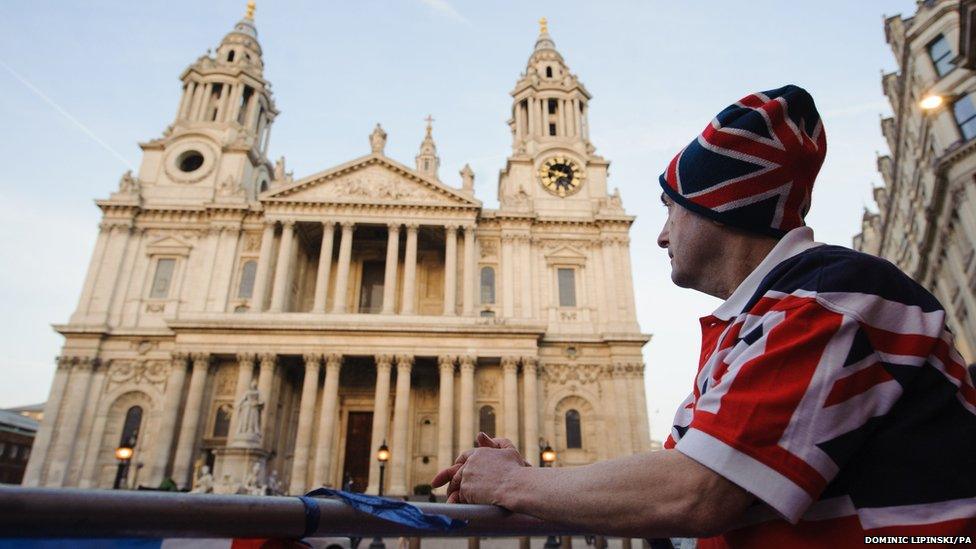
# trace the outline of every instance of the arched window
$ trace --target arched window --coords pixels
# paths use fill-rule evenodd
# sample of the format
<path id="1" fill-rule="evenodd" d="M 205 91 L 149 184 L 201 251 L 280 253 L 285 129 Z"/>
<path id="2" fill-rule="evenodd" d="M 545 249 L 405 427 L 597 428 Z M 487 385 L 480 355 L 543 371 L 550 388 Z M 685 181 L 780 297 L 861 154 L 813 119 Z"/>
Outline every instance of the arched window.
<path id="1" fill-rule="evenodd" d="M 139 431 L 141 424 L 143 409 L 139 406 L 131 406 L 126 414 L 120 439 L 119 446 L 135 447 L 138 437 Z"/>
<path id="2" fill-rule="evenodd" d="M 566 432 L 567 448 L 582 448 L 581 435 L 580 415 L 578 411 L 574 409 L 570 409 L 565 413 Z"/>
<path id="3" fill-rule="evenodd" d="M 227 437 L 229 430 L 232 412 L 232 407 L 228 404 L 223 404 L 217 408 L 212 435 L 214 437 Z"/>
<path id="4" fill-rule="evenodd" d="M 266 180 L 262 180 L 259 186 L 260 191 L 258 192 L 264 192 L 268 190 L 268 183 Z"/>
<path id="5" fill-rule="evenodd" d="M 257 263 L 255 260 L 248 260 L 243 265 L 240 280 L 238 295 L 239 298 L 249 298 L 252 296 L 255 279 Z"/>
<path id="6" fill-rule="evenodd" d="M 551 78 L 553 77 L 553 74 L 552 67 L 548 66 L 546 68 L 546 77 Z"/>
<path id="7" fill-rule="evenodd" d="M 235 52 L 234 50 L 230 50 L 227 56 L 227 62 L 233 62 L 235 56 Z"/>
<path id="8" fill-rule="evenodd" d="M 487 266 L 481 269 L 480 287 L 481 303 L 486 304 L 495 304 L 495 272 L 493 267 Z"/>
<path id="9" fill-rule="evenodd" d="M 479 415 L 479 430 L 487 434 L 491 437 L 495 437 L 495 413 L 492 407 L 487 405 L 480 408 Z"/>

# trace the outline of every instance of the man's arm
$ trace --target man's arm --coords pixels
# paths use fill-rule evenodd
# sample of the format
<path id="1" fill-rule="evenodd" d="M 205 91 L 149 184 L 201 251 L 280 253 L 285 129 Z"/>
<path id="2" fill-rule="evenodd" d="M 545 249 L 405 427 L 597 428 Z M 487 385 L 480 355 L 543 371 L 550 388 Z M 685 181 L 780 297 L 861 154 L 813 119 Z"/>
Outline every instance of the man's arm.
<path id="1" fill-rule="evenodd" d="M 452 479 L 452 486 L 460 486 L 458 500 L 469 503 L 487 503 L 595 533 L 628 537 L 659 537 L 676 536 L 705 537 L 722 533 L 734 523 L 755 498 L 751 494 L 676 450 L 658 451 L 571 468 L 538 468 L 521 466 L 521 459 L 514 449 L 479 448 L 469 452 L 461 465 L 441 472 L 434 480 L 435 487 Z M 458 472 L 451 478 L 452 469 Z"/>

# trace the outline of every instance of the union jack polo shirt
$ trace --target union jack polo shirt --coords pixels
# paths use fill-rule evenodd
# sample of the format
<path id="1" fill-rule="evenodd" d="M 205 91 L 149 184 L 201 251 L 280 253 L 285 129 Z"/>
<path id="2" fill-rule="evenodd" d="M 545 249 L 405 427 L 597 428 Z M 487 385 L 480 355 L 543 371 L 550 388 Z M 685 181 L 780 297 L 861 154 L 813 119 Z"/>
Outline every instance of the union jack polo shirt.
<path id="1" fill-rule="evenodd" d="M 960 354 L 956 351 L 943 308 L 936 298 L 889 262 L 847 248 L 813 242 L 813 230 L 804 226 L 788 231 L 771 252 L 714 313 L 701 319 L 702 343 L 699 367 L 693 390 L 677 412 L 665 448 L 674 448 L 752 493 L 758 499 L 734 529 L 718 537 L 699 540 L 699 547 L 810 547 L 862 545 L 866 536 L 968 536 L 976 540 L 976 389 Z"/>

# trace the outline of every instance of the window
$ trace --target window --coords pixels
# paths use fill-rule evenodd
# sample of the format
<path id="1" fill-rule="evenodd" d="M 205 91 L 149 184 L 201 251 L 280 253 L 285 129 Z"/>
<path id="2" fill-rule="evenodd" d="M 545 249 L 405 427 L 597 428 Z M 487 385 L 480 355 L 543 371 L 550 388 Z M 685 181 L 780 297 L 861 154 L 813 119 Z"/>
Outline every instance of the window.
<path id="1" fill-rule="evenodd" d="M 224 404 L 219 406 L 216 412 L 212 435 L 214 437 L 227 437 L 229 432 L 232 410 L 231 406 L 228 404 Z"/>
<path id="2" fill-rule="evenodd" d="M 223 89 L 223 85 L 218 83 L 213 85 L 211 89 L 210 110 L 209 120 L 216 121 L 217 119 L 220 101 L 221 93 Z"/>
<path id="3" fill-rule="evenodd" d="M 482 406 L 479 411 L 479 430 L 487 434 L 491 437 L 495 437 L 495 414 L 494 409 L 490 406 Z"/>
<path id="4" fill-rule="evenodd" d="M 125 445 L 134 448 L 137 442 L 142 416 L 142 408 L 139 406 L 132 406 L 127 412 L 125 418 L 121 435 L 119 442 L 119 446 Z"/>
<path id="5" fill-rule="evenodd" d="M 495 272 L 493 267 L 487 266 L 481 269 L 480 287 L 481 303 L 484 304 L 495 304 Z"/>
<path id="6" fill-rule="evenodd" d="M 937 73 L 939 77 L 944 76 L 954 68 L 953 59 L 953 54 L 950 46 L 944 35 L 940 35 L 928 45 L 928 52 Z"/>
<path id="7" fill-rule="evenodd" d="M 237 122 L 240 124 L 245 124 L 246 113 L 247 107 L 254 91 L 250 86 L 245 85 L 241 98 L 241 102 L 238 108 Z"/>
<path id="8" fill-rule="evenodd" d="M 570 268 L 559 268 L 557 271 L 558 278 L 559 304 L 562 307 L 576 307 L 575 270 Z"/>
<path id="9" fill-rule="evenodd" d="M 249 298 L 252 296 L 256 273 L 257 262 L 253 260 L 248 260 L 243 265 L 241 273 L 238 295 L 239 298 Z"/>
<path id="10" fill-rule="evenodd" d="M 362 271 L 359 313 L 379 313 L 382 307 L 384 288 L 385 266 L 384 262 L 376 261 L 363 261 Z"/>
<path id="11" fill-rule="evenodd" d="M 557 100 L 553 99 L 549 99 L 547 103 L 547 109 L 549 114 L 554 114 L 556 113 L 557 105 Z"/>
<path id="12" fill-rule="evenodd" d="M 966 94 L 957 99 L 953 104 L 953 111 L 955 119 L 964 140 L 969 140 L 976 136 L 976 107 L 970 94 Z"/>
<path id="13" fill-rule="evenodd" d="M 551 78 L 553 77 L 553 73 L 552 68 L 553 67 L 547 66 L 545 71 L 546 77 Z"/>
<path id="14" fill-rule="evenodd" d="M 228 52 L 227 57 L 227 62 L 233 62 L 235 56 L 235 52 L 236 51 L 232 50 Z"/>
<path id="15" fill-rule="evenodd" d="M 549 126 L 549 135 L 551 136 L 555 136 L 556 134 L 556 124 L 554 123 L 550 123 Z"/>
<path id="16" fill-rule="evenodd" d="M 574 409 L 571 409 L 566 412 L 565 416 L 566 432 L 567 448 L 582 448 L 581 435 L 580 415 L 578 411 Z"/>
<path id="17" fill-rule="evenodd" d="M 164 299 L 168 297 L 175 266 L 175 259 L 169 258 L 162 258 L 158 260 L 150 292 L 150 298 L 157 299 Z"/>

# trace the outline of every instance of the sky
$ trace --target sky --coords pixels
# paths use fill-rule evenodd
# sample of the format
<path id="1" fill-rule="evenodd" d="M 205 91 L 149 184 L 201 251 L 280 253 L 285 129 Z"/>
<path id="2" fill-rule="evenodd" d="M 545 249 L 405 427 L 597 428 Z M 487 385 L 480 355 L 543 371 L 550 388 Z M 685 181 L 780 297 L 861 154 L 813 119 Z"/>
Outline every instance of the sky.
<path id="1" fill-rule="evenodd" d="M 719 300 L 672 284 L 667 256 L 655 243 L 666 214 L 660 204 L 657 177 L 670 159 L 722 108 L 749 93 L 795 83 L 810 90 L 822 115 L 828 142 L 828 155 L 816 184 L 808 221 L 819 241 L 850 246 L 865 206 L 873 208 L 870 189 L 881 182 L 875 166 L 877 152 L 886 151 L 878 119 L 891 113 L 880 86 L 880 74 L 897 68 L 883 33 L 883 16 L 913 13 L 913 0 L 835 0 L 812 2 L 702 0 L 681 2 L 652 0 L 630 2 L 409 0 L 361 2 L 259 0 L 255 20 L 279 114 L 271 132 L 270 157 L 284 156 L 296 179 L 368 153 L 368 133 L 378 121 L 389 134 L 386 154 L 410 166 L 424 134 L 425 117 L 432 114 L 443 182 L 460 187 L 459 168 L 469 162 L 476 175 L 476 194 L 488 208 L 497 207 L 497 175 L 512 147 L 507 121 L 511 106 L 510 92 L 529 58 L 543 15 L 559 51 L 590 92 L 590 137 L 598 153 L 611 161 L 609 188 L 619 187 L 627 212 L 638 217 L 631 230 L 631 249 L 639 323 L 652 338 L 643 351 L 652 439 L 665 439 L 676 407 L 690 390 L 699 352 L 699 318 L 713 311 Z M 90 1 L 6 0 L 0 6 L 0 144 L 6 164 L 0 176 L 0 408 L 44 401 L 63 340 L 50 326 L 67 321 L 76 305 L 97 234 L 100 212 L 93 202 L 115 190 L 122 172 L 140 166 L 139 142 L 158 137 L 176 115 L 182 70 L 219 41 L 244 14 L 245 0 Z"/>

